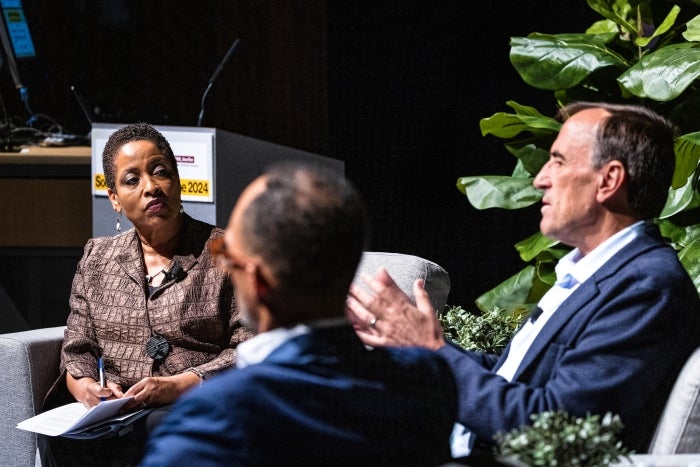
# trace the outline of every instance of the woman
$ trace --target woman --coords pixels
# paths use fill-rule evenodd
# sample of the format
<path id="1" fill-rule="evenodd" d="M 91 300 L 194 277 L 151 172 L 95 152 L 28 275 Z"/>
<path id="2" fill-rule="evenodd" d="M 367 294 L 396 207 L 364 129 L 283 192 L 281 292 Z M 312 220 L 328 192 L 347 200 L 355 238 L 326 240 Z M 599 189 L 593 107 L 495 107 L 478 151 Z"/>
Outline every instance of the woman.
<path id="1" fill-rule="evenodd" d="M 77 400 L 89 407 L 104 399 L 133 397 L 124 410 L 165 406 L 212 374 L 234 365 L 237 344 L 251 336 L 240 324 L 232 287 L 225 273 L 218 270 L 209 250 L 211 240 L 222 235 L 223 230 L 193 219 L 183 212 L 181 200 L 181 189 L 176 160 L 169 144 L 162 134 L 149 125 L 140 123 L 125 126 L 110 135 L 103 152 L 103 164 L 110 202 L 117 213 L 117 231 L 122 215 L 132 222 L 134 228 L 113 237 L 94 238 L 88 241 L 74 277 L 70 300 L 70 311 L 61 354 L 61 376 L 47 396 L 46 408 L 66 403 L 64 388 Z M 119 461 L 114 465 L 127 465 L 139 460 L 146 433 L 137 429 L 132 436 L 98 441 L 73 441 L 60 438 L 49 439 L 58 465 L 67 465 L 66 457 L 79 466 L 94 459 L 99 465 L 105 465 L 105 449 L 114 449 Z M 77 460 L 78 451 L 100 449 L 101 455 Z M 104 388 L 100 383 L 98 372 L 99 358 L 104 364 Z M 66 447 L 72 443 L 80 443 L 80 448 Z M 134 445 L 124 449 L 126 441 Z"/>

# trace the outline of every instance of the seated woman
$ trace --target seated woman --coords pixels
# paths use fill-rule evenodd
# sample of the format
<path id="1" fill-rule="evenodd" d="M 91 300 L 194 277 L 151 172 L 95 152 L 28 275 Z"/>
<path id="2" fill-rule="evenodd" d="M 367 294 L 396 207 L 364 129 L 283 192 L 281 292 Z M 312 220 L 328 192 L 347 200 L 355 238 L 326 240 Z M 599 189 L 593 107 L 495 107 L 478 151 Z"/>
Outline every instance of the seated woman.
<path id="1" fill-rule="evenodd" d="M 44 406 L 48 409 L 75 399 L 90 407 L 105 399 L 133 397 L 124 410 L 168 406 L 179 396 L 208 376 L 235 365 L 237 345 L 252 335 L 240 323 L 233 290 L 227 274 L 220 271 L 210 254 L 209 243 L 222 235 L 224 230 L 191 218 L 183 212 L 180 180 L 175 156 L 165 137 L 150 125 L 141 123 L 124 126 L 111 135 L 103 150 L 103 164 L 110 202 L 118 214 L 117 231 L 123 214 L 135 227 L 113 237 L 94 238 L 88 241 L 74 277 L 70 299 L 70 309 L 61 356 L 61 376 L 49 392 Z M 59 437 L 44 439 L 44 456 L 46 464 L 69 465 L 131 465 L 141 457 L 147 428 L 158 420 L 157 410 L 127 435 L 103 440 L 73 440 Z M 105 386 L 99 383 L 98 364 L 100 357 L 104 364 Z"/>

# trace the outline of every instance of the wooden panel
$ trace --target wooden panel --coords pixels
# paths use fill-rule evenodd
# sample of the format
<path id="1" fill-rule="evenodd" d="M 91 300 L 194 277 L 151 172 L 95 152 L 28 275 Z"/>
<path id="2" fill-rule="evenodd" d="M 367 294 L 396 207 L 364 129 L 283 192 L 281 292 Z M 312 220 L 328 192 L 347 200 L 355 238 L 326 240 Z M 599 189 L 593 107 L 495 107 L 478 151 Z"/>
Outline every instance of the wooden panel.
<path id="1" fill-rule="evenodd" d="M 90 179 L 31 179 L 0 178 L 0 218 L 2 222 L 0 228 L 0 247 L 82 247 L 91 236 L 92 224 Z"/>

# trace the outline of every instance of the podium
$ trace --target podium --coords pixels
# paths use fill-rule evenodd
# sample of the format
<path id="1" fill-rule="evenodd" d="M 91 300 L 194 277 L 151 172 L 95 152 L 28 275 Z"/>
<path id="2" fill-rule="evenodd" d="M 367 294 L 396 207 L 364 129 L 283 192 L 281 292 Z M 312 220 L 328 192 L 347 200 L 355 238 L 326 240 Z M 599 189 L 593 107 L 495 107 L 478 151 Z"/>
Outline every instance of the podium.
<path id="1" fill-rule="evenodd" d="M 176 158 L 181 181 L 184 211 L 194 218 L 221 227 L 225 227 L 236 201 L 244 188 L 270 165 L 283 160 L 299 160 L 322 164 L 344 174 L 344 162 L 339 160 L 229 132 L 213 128 L 165 126 L 154 125 L 170 143 Z M 92 182 L 93 198 L 92 203 L 93 237 L 114 235 L 117 215 L 108 199 L 102 167 L 102 152 L 109 135 L 124 124 L 113 124 L 93 123 L 91 136 L 92 142 Z M 121 224 L 123 232 L 133 226 L 123 215 Z"/>

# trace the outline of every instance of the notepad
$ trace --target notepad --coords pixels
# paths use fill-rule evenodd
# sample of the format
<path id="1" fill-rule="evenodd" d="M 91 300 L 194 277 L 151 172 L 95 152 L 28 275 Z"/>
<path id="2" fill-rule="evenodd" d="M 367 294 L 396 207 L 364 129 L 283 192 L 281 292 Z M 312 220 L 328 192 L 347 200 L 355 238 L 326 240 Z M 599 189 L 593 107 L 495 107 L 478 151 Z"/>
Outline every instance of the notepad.
<path id="1" fill-rule="evenodd" d="M 79 402 L 70 403 L 42 413 L 18 423 L 16 427 L 20 429 L 50 436 L 57 436 L 79 432 L 98 423 L 105 423 L 111 421 L 123 419 L 133 416 L 137 411 L 119 415 L 120 410 L 132 397 L 102 401 L 89 409 Z"/>

